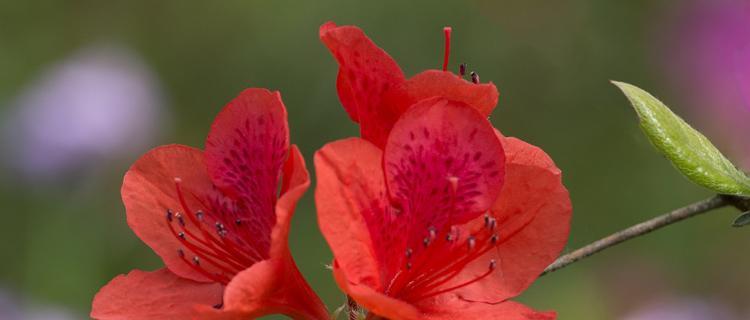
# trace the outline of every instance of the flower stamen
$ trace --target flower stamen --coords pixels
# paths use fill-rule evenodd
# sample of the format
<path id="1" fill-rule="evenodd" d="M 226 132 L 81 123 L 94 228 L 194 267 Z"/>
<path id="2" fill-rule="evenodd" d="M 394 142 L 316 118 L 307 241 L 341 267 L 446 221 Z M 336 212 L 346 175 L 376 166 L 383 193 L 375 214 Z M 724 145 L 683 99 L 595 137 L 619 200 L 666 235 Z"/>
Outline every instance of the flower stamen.
<path id="1" fill-rule="evenodd" d="M 479 84 L 480 81 L 479 76 L 476 72 L 472 71 L 470 74 L 471 79 L 472 83 L 477 84 Z"/>
<path id="2" fill-rule="evenodd" d="M 478 228 L 476 232 L 465 237 L 465 241 L 458 242 L 459 228 L 455 226 L 445 227 L 441 233 L 433 227 L 428 228 L 427 235 L 423 240 L 424 247 L 417 252 L 410 248 L 406 248 L 406 261 L 403 269 L 397 273 L 387 290 L 391 295 L 396 296 L 408 301 L 416 301 L 468 286 L 489 276 L 498 267 L 496 262 L 493 258 L 489 263 L 487 271 L 478 276 L 446 288 L 445 286 L 462 273 L 468 265 L 498 246 L 500 239 L 496 232 L 497 222 L 495 218 L 487 214 L 484 220 L 484 225 Z"/>
<path id="3" fill-rule="evenodd" d="M 232 233 L 243 231 L 237 228 L 242 224 L 235 222 L 240 220 L 236 219 L 230 230 L 220 217 L 234 216 L 233 211 L 225 212 L 229 210 L 236 210 L 220 203 L 210 207 L 202 200 L 191 194 L 203 210 L 191 210 L 183 191 L 181 178 L 174 178 L 175 188 L 180 205 L 184 211 L 177 212 L 170 209 L 166 209 L 166 221 L 171 234 L 192 254 L 192 258 L 188 259 L 186 251 L 180 248 L 177 253 L 181 260 L 192 269 L 214 281 L 227 284 L 234 275 L 250 266 L 264 257 L 254 247 L 247 244 L 238 235 Z M 203 211 L 207 208 L 214 208 L 215 210 Z M 212 224 L 214 231 L 209 231 Z M 210 268 L 218 272 L 210 272 Z"/>

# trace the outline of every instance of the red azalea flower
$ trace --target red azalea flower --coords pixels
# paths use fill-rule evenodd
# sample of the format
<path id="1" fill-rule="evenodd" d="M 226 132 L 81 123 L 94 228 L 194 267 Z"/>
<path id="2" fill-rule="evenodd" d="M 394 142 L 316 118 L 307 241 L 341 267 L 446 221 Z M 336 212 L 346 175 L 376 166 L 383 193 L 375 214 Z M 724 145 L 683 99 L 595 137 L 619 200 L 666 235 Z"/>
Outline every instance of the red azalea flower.
<path id="1" fill-rule="evenodd" d="M 519 140 L 500 136 L 483 116 L 465 104 L 440 98 L 426 99 L 410 108 L 395 125 L 383 150 L 363 139 L 353 138 L 330 143 L 316 153 L 315 163 L 318 180 L 316 199 L 320 227 L 334 254 L 334 274 L 340 288 L 375 315 L 391 319 L 555 319 L 554 313 L 538 313 L 522 305 L 508 300 L 522 292 L 561 251 L 567 239 L 571 209 L 568 193 L 561 182 L 560 171 L 543 151 Z"/>
<path id="2" fill-rule="evenodd" d="M 309 176 L 302 157 L 296 146 L 290 146 L 286 112 L 279 93 L 261 89 L 247 89 L 225 107 L 215 120 L 207 139 L 205 151 L 181 145 L 168 145 L 153 149 L 137 160 L 124 177 L 122 196 L 126 209 L 128 223 L 135 233 L 162 258 L 167 268 L 151 272 L 137 270 L 117 277 L 99 291 L 94 299 L 91 317 L 99 319 L 246 319 L 273 313 L 283 313 L 298 319 L 328 319 L 326 309 L 299 272 L 289 252 L 287 240 L 290 220 L 297 202 L 309 185 Z"/>
<path id="3" fill-rule="evenodd" d="M 316 191 L 319 224 L 334 254 L 334 275 L 340 287 L 371 312 L 371 317 L 396 319 L 555 319 L 554 312 L 541 313 L 509 300 L 524 291 L 558 255 L 567 241 L 571 208 L 568 192 L 562 184 L 560 171 L 542 150 L 517 139 L 502 137 L 485 118 L 497 101 L 497 92 L 492 85 L 472 84 L 449 72 L 427 71 L 406 81 L 395 63 L 355 27 L 336 27 L 329 23 L 321 27 L 321 35 L 341 65 L 338 84 L 340 98 L 352 118 L 360 123 L 363 139 L 342 140 L 327 145 L 316 153 L 315 163 L 318 180 Z"/>
<path id="4" fill-rule="evenodd" d="M 471 82 L 464 80 L 465 65 L 461 66 L 460 74 L 457 75 L 447 71 L 450 48 L 450 28 L 445 28 L 446 42 L 443 66 L 443 70 L 428 70 L 406 79 L 398 64 L 384 51 L 375 45 L 359 28 L 352 26 L 336 26 L 332 21 L 320 26 L 320 39 L 329 49 L 339 64 L 337 87 L 339 98 L 352 120 L 359 123 L 362 137 L 382 148 L 394 123 L 405 110 L 415 103 L 423 99 L 435 96 L 440 96 L 470 105 L 483 115 L 488 116 L 497 104 L 499 94 L 493 83 L 480 84 L 478 74 L 471 72 Z"/>

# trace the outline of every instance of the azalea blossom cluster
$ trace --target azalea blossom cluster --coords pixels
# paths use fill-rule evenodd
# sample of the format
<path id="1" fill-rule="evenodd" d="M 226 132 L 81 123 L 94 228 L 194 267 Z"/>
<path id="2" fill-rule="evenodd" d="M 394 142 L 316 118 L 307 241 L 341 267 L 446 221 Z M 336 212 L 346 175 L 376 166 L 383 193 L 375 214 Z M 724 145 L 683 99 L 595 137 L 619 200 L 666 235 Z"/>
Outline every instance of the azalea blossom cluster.
<path id="1" fill-rule="evenodd" d="M 446 46 L 443 70 L 428 70 L 407 79 L 396 62 L 358 28 L 327 23 L 320 27 L 320 38 L 340 65 L 336 86 L 341 103 L 352 120 L 359 124 L 361 136 L 329 142 L 314 154 L 316 178 L 315 197 L 319 226 L 333 253 L 332 274 L 340 289 L 363 309 L 369 319 L 555 319 L 555 312 L 540 312 L 510 300 L 525 290 L 559 254 L 568 238 L 571 205 L 558 168 L 542 150 L 519 139 L 504 136 L 487 120 L 498 101 L 498 91 L 492 83 L 481 83 L 476 73 L 467 74 L 463 64 L 457 74 L 449 71 L 450 28 L 445 28 Z M 94 298 L 91 315 L 94 319 L 251 319 L 270 314 L 284 314 L 295 319 L 330 319 L 329 312 L 298 270 L 288 247 L 289 226 L 297 202 L 310 186 L 310 177 L 299 149 L 290 142 L 286 110 L 279 93 L 253 87 L 242 92 L 219 113 L 209 131 L 204 150 L 181 145 L 160 146 L 143 155 L 126 173 L 121 191 L 129 227 L 162 258 L 166 268 L 150 272 L 135 270 L 111 280 Z"/>

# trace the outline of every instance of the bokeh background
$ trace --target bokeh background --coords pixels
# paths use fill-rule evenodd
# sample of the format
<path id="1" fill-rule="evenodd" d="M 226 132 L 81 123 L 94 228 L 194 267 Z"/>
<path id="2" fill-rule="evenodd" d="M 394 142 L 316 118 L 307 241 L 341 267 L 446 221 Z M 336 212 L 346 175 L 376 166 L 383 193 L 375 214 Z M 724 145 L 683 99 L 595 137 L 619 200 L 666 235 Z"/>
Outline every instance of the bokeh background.
<path id="1" fill-rule="evenodd" d="M 335 91 L 336 63 L 318 39 L 318 26 L 326 21 L 359 25 L 400 63 L 407 75 L 442 66 L 442 26 L 453 26 L 452 69 L 462 62 L 500 87 L 500 104 L 490 119 L 505 133 L 543 147 L 561 167 L 575 207 L 568 251 L 617 230 L 679 206 L 710 196 L 709 192 L 686 181 L 649 145 L 624 97 L 608 81 L 612 79 L 633 83 L 654 93 L 709 136 L 744 169 L 750 169 L 750 2 L 743 0 L 629 1 L 568 0 L 452 1 L 233 1 L 211 2 L 161 1 L 0 1 L 0 299 L 0 319 L 86 319 L 94 293 L 114 276 L 136 268 L 150 270 L 161 267 L 159 259 L 128 229 L 119 195 L 122 174 L 138 155 L 159 144 L 178 143 L 201 147 L 213 118 L 222 106 L 247 86 L 280 89 L 288 109 L 293 143 L 299 144 L 309 164 L 314 151 L 328 141 L 358 134 L 339 103 Z M 748 245 L 750 230 L 729 228 L 736 213 L 726 208 L 618 246 L 539 280 L 519 299 L 538 309 L 557 309 L 560 319 L 748 319 L 750 288 Z M 296 210 L 291 239 L 292 252 L 306 277 L 332 310 L 345 302 L 325 267 L 332 257 L 317 228 L 311 191 Z"/>

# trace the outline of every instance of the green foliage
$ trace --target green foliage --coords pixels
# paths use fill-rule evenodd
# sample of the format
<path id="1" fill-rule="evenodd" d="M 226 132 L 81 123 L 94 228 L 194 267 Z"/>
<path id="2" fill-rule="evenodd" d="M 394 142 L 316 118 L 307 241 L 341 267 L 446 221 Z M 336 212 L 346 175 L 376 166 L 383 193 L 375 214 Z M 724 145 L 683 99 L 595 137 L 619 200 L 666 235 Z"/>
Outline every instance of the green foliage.
<path id="1" fill-rule="evenodd" d="M 625 83 L 612 81 L 621 89 L 630 101 L 639 116 L 641 127 L 654 146 L 671 161 L 676 168 L 689 179 L 695 183 L 722 194 L 741 195 L 750 195 L 750 179 L 731 162 L 703 135 L 670 110 L 667 106 L 647 92 L 635 86 Z"/>

